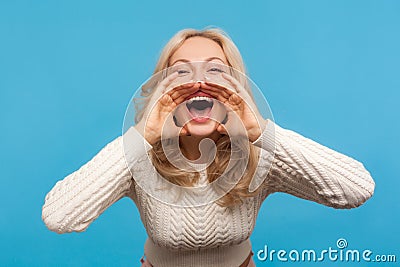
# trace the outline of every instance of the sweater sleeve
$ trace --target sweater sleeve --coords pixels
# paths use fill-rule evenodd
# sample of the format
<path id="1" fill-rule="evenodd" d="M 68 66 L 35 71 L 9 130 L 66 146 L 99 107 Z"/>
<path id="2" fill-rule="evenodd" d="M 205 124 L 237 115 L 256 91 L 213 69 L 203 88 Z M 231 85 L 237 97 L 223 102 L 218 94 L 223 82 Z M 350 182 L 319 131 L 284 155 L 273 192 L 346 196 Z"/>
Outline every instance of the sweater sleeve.
<path id="1" fill-rule="evenodd" d="M 263 183 L 265 186 L 264 191 L 268 193 L 279 192 L 284 192 L 334 208 L 348 209 L 360 206 L 373 195 L 375 184 L 371 176 L 362 163 L 352 158 L 333 150 L 295 132 L 281 127 L 268 119 L 267 126 L 262 135 L 253 144 L 261 148 L 266 156 L 261 157 L 260 166 L 269 173 Z M 273 157 L 271 155 L 274 150 Z"/>
<path id="2" fill-rule="evenodd" d="M 58 233 L 74 232 L 80 232 L 85 231 L 90 224 L 111 205 L 128 194 L 131 185 L 133 181 L 131 173 L 127 165 L 126 153 L 129 153 L 130 159 L 133 160 L 139 158 L 146 153 L 145 146 L 140 145 L 144 139 L 132 126 L 123 136 L 119 136 L 104 147 L 89 161 L 71 174 L 67 175 L 64 179 L 57 182 L 45 198 L 45 202 L 42 208 L 42 219 L 49 229 Z"/>

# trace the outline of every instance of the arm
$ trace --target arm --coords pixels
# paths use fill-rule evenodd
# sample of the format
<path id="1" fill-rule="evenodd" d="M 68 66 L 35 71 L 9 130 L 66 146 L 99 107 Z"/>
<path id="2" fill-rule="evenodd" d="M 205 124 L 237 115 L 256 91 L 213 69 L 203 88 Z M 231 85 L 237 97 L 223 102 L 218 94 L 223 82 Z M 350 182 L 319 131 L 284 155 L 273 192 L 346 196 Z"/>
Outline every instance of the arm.
<path id="1" fill-rule="evenodd" d="M 128 152 L 132 160 L 139 157 L 145 152 L 140 144 L 143 143 L 143 139 L 139 133 L 132 127 L 123 135 L 118 137 L 101 149 L 91 160 L 74 172 L 65 177 L 63 180 L 58 181 L 45 198 L 45 202 L 42 208 L 42 218 L 44 222 L 49 229 L 58 233 L 75 232 L 85 231 L 90 224 L 106 209 L 114 203 L 123 197 L 129 192 L 132 181 L 132 176 L 127 166 L 127 162 L 124 155 Z M 124 147 L 129 149 L 124 154 Z"/>
<path id="2" fill-rule="evenodd" d="M 297 133 L 287 129 L 282 128 L 270 120 L 267 120 L 267 125 L 263 133 L 253 144 L 263 149 L 265 151 L 273 151 L 275 146 L 275 154 L 267 177 L 264 182 L 267 193 L 278 192 L 284 192 L 331 207 L 344 209 L 358 207 L 371 197 L 374 191 L 375 184 L 370 174 L 365 168 L 362 163 L 345 155 L 335 151 Z M 270 167 L 267 163 L 272 161 L 261 160 L 261 166 L 264 162 L 265 167 Z"/>

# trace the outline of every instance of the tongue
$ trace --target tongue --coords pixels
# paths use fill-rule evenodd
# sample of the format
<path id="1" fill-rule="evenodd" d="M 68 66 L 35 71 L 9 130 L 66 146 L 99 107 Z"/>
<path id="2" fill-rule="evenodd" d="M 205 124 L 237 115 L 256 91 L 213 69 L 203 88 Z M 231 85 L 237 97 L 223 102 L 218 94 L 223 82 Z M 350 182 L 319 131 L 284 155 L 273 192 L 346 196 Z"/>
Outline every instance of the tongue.
<path id="1" fill-rule="evenodd" d="M 193 117 L 208 117 L 209 114 L 211 110 L 211 107 L 210 107 L 200 110 L 197 109 L 192 107 L 189 111 Z"/>

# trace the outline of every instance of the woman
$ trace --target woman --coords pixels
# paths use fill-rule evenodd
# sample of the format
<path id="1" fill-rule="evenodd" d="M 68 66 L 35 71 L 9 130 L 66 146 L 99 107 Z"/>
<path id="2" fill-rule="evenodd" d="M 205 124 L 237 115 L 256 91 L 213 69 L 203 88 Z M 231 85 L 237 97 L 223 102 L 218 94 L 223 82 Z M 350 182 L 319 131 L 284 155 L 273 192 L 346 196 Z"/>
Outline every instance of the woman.
<path id="1" fill-rule="evenodd" d="M 193 30 L 187 29 L 177 33 L 164 48 L 154 72 L 159 73 L 166 69 L 170 70 L 156 86 L 143 86 L 142 93 L 144 100 L 136 116 L 136 125 L 107 145 L 86 164 L 57 183 L 45 198 L 42 217 L 48 228 L 59 233 L 84 231 L 104 210 L 121 198 L 127 196 L 133 200 L 140 211 L 141 219 L 149 236 L 144 247 L 145 260 L 141 259 L 143 266 L 255 266 L 250 240 L 259 208 L 268 195 L 275 192 L 284 192 L 335 208 L 353 208 L 359 206 L 372 196 L 375 184 L 369 173 L 360 162 L 317 143 L 294 132 L 280 127 L 271 120 L 262 118 L 255 105 L 244 81 L 222 70 L 219 77 L 229 86 L 201 77 L 182 83 L 176 82 L 184 71 L 174 71 L 174 67 L 201 61 L 205 64 L 213 63 L 245 73 L 243 61 L 235 45 L 225 33 L 218 29 Z M 190 202 L 190 197 L 176 206 L 170 199 L 164 200 L 175 193 L 158 194 L 152 191 L 153 174 L 157 173 L 171 184 L 187 188 L 211 184 L 221 178 L 236 174 L 237 163 L 229 168 L 229 158 L 233 152 L 242 153 L 233 146 L 243 144 L 243 137 L 236 144 L 232 136 L 245 136 L 249 148 L 246 154 L 246 163 L 237 182 L 219 197 L 203 203 Z M 207 138 L 216 144 L 212 161 L 202 158 L 201 142 Z M 175 154 L 183 154 L 194 171 L 178 167 L 171 160 Z M 178 150 L 173 153 L 166 152 L 163 141 L 172 139 L 178 135 Z M 197 100 L 207 101 L 211 107 L 201 108 L 191 107 L 188 103 Z M 261 185 L 251 189 L 253 178 L 261 179 Z M 235 132 L 236 125 L 240 130 Z M 150 184 L 148 188 L 143 182 Z"/>

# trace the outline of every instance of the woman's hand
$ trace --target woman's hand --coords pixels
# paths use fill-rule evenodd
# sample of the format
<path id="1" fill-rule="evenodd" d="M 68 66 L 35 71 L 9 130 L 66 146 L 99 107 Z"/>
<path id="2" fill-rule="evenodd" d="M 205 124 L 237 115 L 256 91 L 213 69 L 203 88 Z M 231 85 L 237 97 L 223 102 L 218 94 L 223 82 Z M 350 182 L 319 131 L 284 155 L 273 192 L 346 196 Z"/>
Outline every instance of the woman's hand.
<path id="1" fill-rule="evenodd" d="M 228 74 L 222 73 L 222 77 L 227 81 L 228 87 L 206 80 L 205 84 L 201 85 L 201 90 L 204 90 L 226 106 L 228 111 L 227 115 L 228 117 L 224 126 L 220 124 L 217 129 L 220 133 L 235 132 L 235 129 L 239 129 L 238 124 L 241 123 L 244 127 L 250 142 L 254 142 L 262 134 L 267 122 L 263 118 L 259 112 L 256 105 L 247 91 L 235 78 Z"/>
<path id="2" fill-rule="evenodd" d="M 177 106 L 185 101 L 185 99 L 199 89 L 199 85 L 192 82 L 182 84 L 172 88 L 170 88 L 176 78 L 178 77 L 178 73 L 174 72 L 159 83 L 152 96 L 147 106 L 142 119 L 135 127 L 144 137 L 148 143 L 152 145 L 163 137 L 171 137 L 177 134 L 183 135 L 187 134 L 187 130 L 184 128 L 179 128 L 174 124 L 172 113 Z"/>

